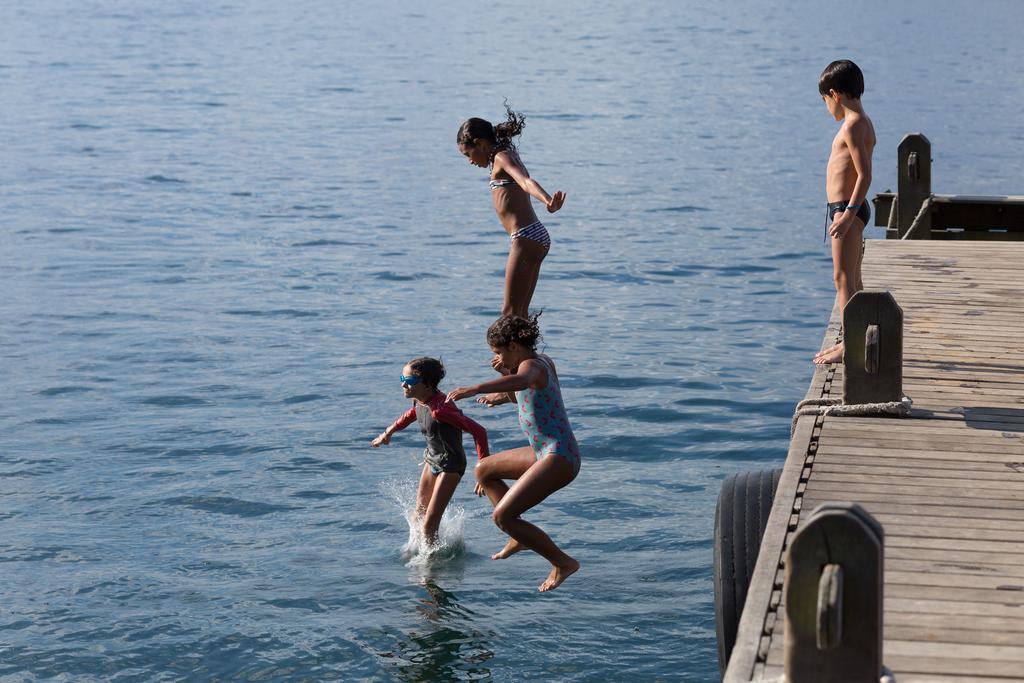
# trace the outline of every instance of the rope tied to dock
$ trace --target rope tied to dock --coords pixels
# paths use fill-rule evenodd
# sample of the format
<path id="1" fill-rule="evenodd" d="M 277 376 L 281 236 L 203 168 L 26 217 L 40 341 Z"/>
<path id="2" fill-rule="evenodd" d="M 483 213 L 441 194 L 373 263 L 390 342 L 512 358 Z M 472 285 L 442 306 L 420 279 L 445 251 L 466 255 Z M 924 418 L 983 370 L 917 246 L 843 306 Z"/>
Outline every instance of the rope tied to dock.
<path id="1" fill-rule="evenodd" d="M 934 194 L 932 194 L 924 200 L 919 211 L 912 222 L 910 226 L 900 239 L 903 240 L 911 239 L 922 219 L 931 210 L 934 197 Z M 893 203 L 893 207 L 895 207 L 895 200 Z M 892 220 L 892 216 L 890 216 L 890 220 Z"/>
<path id="2" fill-rule="evenodd" d="M 898 208 L 898 195 L 894 195 L 890 207 L 890 211 L 886 229 L 888 231 L 886 232 L 895 230 L 897 226 Z"/>
<path id="3" fill-rule="evenodd" d="M 900 401 L 843 405 L 841 398 L 806 399 L 798 403 L 795 409 L 791 425 L 791 440 L 794 435 L 799 417 L 806 415 L 850 417 L 867 417 L 888 416 L 905 417 L 909 415 L 913 400 L 906 395 Z"/>

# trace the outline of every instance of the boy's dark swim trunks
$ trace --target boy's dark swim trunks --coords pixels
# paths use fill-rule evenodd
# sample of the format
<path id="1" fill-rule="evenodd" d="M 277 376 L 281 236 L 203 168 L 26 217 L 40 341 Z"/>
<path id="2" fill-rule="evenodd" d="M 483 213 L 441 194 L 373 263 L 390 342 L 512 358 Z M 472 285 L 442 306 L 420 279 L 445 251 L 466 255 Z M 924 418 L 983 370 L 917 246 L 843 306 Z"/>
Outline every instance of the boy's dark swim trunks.
<path id="1" fill-rule="evenodd" d="M 825 237 L 823 241 L 827 241 L 828 235 L 828 229 L 831 225 L 837 212 L 845 210 L 849 203 L 848 199 L 847 201 L 832 202 L 827 204 L 827 209 L 825 229 Z M 870 219 L 871 213 L 866 199 L 857 210 L 856 217 L 863 221 L 864 225 L 867 226 Z"/>

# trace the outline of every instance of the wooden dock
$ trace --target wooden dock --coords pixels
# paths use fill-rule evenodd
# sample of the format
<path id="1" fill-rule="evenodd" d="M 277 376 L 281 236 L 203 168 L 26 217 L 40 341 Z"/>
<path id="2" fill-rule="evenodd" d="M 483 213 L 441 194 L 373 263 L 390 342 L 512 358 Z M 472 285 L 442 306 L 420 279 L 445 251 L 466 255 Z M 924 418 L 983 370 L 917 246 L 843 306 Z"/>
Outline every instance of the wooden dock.
<path id="1" fill-rule="evenodd" d="M 883 661 L 900 683 L 947 681 L 970 682 L 1024 680 L 1024 243 L 996 242 L 871 240 L 867 242 L 863 268 L 865 288 L 890 291 L 904 311 L 903 390 L 914 402 L 909 418 L 806 416 L 798 421 L 762 542 L 725 678 L 729 682 L 776 679 L 783 674 L 783 610 L 784 550 L 815 507 L 826 501 L 857 501 L 884 526 L 884 618 Z M 827 398 L 842 395 L 842 365 L 831 365 L 816 369 L 806 398 Z M 839 321 L 834 313 L 822 347 L 837 340 Z"/>

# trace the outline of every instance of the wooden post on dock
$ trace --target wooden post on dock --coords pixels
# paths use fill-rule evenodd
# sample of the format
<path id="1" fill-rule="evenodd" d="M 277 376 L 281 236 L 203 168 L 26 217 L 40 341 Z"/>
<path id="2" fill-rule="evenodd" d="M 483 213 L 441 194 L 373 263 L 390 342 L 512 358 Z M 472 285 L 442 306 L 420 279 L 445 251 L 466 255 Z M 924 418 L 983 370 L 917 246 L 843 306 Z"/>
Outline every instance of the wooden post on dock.
<path id="1" fill-rule="evenodd" d="M 874 403 L 898 402 L 902 400 L 903 312 L 889 291 L 859 291 L 849 301 L 843 311 L 844 354 L 843 403 L 847 405 Z"/>
<path id="2" fill-rule="evenodd" d="M 785 680 L 789 683 L 878 683 L 882 670 L 883 608 L 883 558 L 884 532 L 880 524 L 859 505 L 851 503 L 823 503 L 812 514 L 807 523 L 795 535 L 786 555 L 784 652 Z"/>
<path id="3" fill-rule="evenodd" d="M 904 135 L 898 147 L 897 225 L 899 238 L 903 239 L 913 226 L 913 234 L 909 239 L 929 239 L 931 231 L 931 218 L 929 210 L 914 224 L 924 202 L 931 197 L 931 149 L 930 142 L 921 132 Z"/>

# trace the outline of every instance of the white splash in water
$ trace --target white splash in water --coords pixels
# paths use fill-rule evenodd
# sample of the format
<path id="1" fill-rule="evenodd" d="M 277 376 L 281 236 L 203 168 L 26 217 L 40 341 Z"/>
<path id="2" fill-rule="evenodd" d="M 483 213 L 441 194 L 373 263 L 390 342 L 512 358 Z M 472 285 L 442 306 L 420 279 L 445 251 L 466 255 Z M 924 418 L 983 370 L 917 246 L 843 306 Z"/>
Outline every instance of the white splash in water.
<path id="1" fill-rule="evenodd" d="M 409 534 L 407 541 L 400 550 L 400 555 L 408 567 L 424 567 L 431 564 L 449 561 L 461 555 L 465 548 L 464 532 L 466 512 L 461 505 L 450 503 L 442 517 L 436 543 L 428 543 L 422 531 L 422 521 L 416 518 L 416 497 L 418 482 L 411 480 L 385 480 L 380 486 L 382 493 L 396 503 L 407 521 Z"/>

